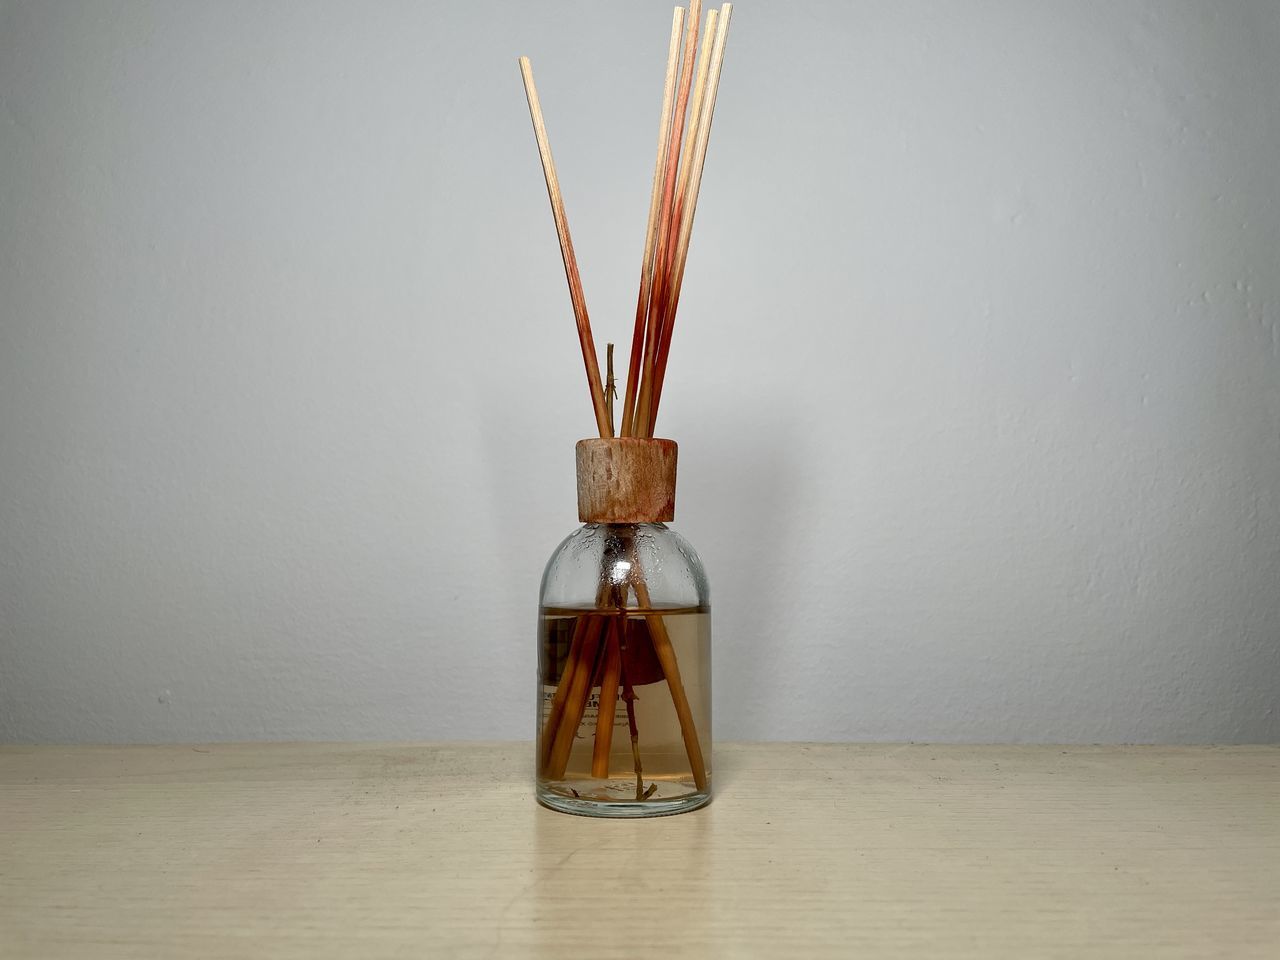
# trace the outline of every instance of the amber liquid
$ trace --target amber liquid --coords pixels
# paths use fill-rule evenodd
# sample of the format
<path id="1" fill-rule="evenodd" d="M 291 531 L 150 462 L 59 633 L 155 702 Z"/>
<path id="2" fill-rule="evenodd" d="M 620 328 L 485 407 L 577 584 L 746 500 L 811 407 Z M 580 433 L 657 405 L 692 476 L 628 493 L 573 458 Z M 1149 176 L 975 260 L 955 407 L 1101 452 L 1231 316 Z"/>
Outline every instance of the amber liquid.
<path id="1" fill-rule="evenodd" d="M 682 727 L 657 650 L 655 636 L 662 634 L 670 640 L 709 782 L 711 753 L 710 652 L 710 613 L 707 607 L 661 608 L 650 609 L 600 610 L 543 607 L 540 617 L 538 708 L 538 786 L 556 799 L 639 805 L 675 800 L 706 793 L 698 787 Z M 548 739 L 548 720 L 568 665 L 591 645 L 595 636 L 590 683 L 573 736 L 562 774 L 549 759 L 555 742 Z M 601 702 L 611 700 L 607 686 L 609 644 L 616 644 L 619 681 L 611 717 L 600 723 Z M 606 776 L 592 775 L 597 737 L 605 726 L 611 727 Z M 575 710 L 566 689 L 561 698 L 566 704 L 560 726 L 569 725 Z M 630 737 L 633 723 L 636 734 L 635 752 Z M 641 767 L 637 783 L 636 753 Z"/>

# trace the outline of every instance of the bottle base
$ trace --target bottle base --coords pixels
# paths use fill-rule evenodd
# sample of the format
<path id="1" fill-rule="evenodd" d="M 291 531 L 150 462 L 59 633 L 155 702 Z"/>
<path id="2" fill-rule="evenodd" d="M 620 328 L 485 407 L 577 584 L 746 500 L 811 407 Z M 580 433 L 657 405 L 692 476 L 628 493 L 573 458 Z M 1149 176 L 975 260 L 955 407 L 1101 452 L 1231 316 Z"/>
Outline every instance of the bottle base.
<path id="1" fill-rule="evenodd" d="M 538 784 L 535 795 L 540 804 L 554 811 L 573 815 L 608 818 L 640 818 L 669 816 L 691 811 L 704 806 L 711 801 L 710 791 L 692 793 L 677 797 L 664 799 L 656 797 L 646 800 L 602 800 L 569 796 Z"/>

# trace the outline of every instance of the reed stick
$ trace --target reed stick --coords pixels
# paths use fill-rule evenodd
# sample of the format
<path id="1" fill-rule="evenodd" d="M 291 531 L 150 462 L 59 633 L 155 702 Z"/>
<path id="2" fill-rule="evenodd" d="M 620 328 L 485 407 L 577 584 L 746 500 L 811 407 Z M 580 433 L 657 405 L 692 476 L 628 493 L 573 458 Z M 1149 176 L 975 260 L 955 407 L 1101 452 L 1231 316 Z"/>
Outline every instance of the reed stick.
<path id="1" fill-rule="evenodd" d="M 707 786 L 706 768 L 690 704 L 681 678 L 677 659 L 662 615 L 651 613 L 645 617 L 659 662 L 663 670 L 678 718 L 685 747 L 691 766 L 697 788 L 704 791 Z M 633 575 L 632 583 L 638 603 L 642 609 L 652 609 L 650 595 L 642 574 Z M 633 563 L 633 574 L 638 568 L 638 564 Z"/>
<path id="2" fill-rule="evenodd" d="M 701 0 L 690 0 L 687 22 L 687 34 L 684 44 L 683 61 L 681 67 L 679 92 L 674 113 L 672 134 L 668 146 L 665 192 L 673 197 L 680 163 L 689 99 L 692 86 L 695 59 L 697 54 L 701 11 Z"/>
<path id="3" fill-rule="evenodd" d="M 644 436 L 652 436 L 660 398 L 685 268 L 712 123 L 733 4 L 725 3 L 721 9 L 705 82 L 706 88 L 700 107 L 701 111 L 689 162 L 690 175 L 683 194 L 678 236 L 674 251 L 671 270 L 672 280 L 666 295 L 667 300 L 663 312 L 664 320 L 654 371 L 654 382 L 650 392 Z"/>
<path id="4" fill-rule="evenodd" d="M 569 649 L 543 730 L 540 744 L 539 765 L 544 769 L 548 765 L 551 751 L 556 735 L 562 722 L 572 678 L 577 671 L 589 617 L 581 616 L 575 620 L 574 630 Z"/>
<path id="5" fill-rule="evenodd" d="M 614 344 L 610 341 L 606 346 L 606 378 L 604 383 L 606 411 L 612 437 L 615 424 L 615 401 L 617 397 L 617 393 L 614 366 Z"/>
<path id="6" fill-rule="evenodd" d="M 551 779 L 558 780 L 563 778 L 579 725 L 581 721 L 592 686 L 591 681 L 595 671 L 603 623 L 601 617 L 586 617 L 588 622 L 577 667 L 572 677 L 562 677 L 561 684 L 569 684 L 564 711 L 554 737 L 547 764 L 547 776 Z"/>
<path id="7" fill-rule="evenodd" d="M 675 192 L 668 244 L 670 258 L 664 269 L 669 277 L 675 261 L 680 227 L 684 219 L 685 204 L 693 166 L 694 143 L 700 124 L 706 91 L 709 66 L 720 11 L 713 9 L 707 12 L 706 24 L 703 34 L 706 39 L 701 45 L 690 113 L 688 142 L 682 154 L 678 180 Z M 655 365 L 659 371 L 663 371 L 665 363 L 662 357 L 661 348 L 663 342 L 671 342 L 663 335 L 674 314 L 674 307 L 669 307 L 669 301 L 659 304 L 659 351 Z M 650 402 L 650 420 L 654 418 L 652 396 Z"/>
<path id="8" fill-rule="evenodd" d="M 674 9 L 665 78 L 662 107 L 649 214 L 647 224 L 631 353 L 625 390 L 620 436 L 631 436 L 640 374 L 642 353 L 645 340 L 646 321 L 653 280 L 656 235 L 665 176 L 665 166 L 673 121 L 674 95 L 685 13 L 681 6 Z"/>
<path id="9" fill-rule="evenodd" d="M 706 90 L 709 63 L 717 30 L 719 11 L 711 8 L 707 14 L 705 27 L 703 32 L 704 40 L 699 52 L 698 65 L 693 88 L 693 98 L 689 118 L 689 127 L 692 139 L 696 140 L 696 133 L 699 128 Z M 675 206 L 672 227 L 677 230 L 682 221 L 684 202 L 689 183 L 692 165 L 690 161 L 693 150 L 683 152 L 675 198 Z"/>
<path id="10" fill-rule="evenodd" d="M 550 754 L 565 713 L 574 677 L 580 669 L 588 670 L 588 681 L 595 673 L 594 653 L 591 660 L 584 661 L 583 650 L 585 645 L 587 628 L 592 618 L 585 614 L 576 618 L 570 646 L 543 730 L 540 746 L 540 763 L 544 769 L 549 762 Z M 618 588 L 604 581 L 596 592 L 595 611 L 609 603 L 611 595 L 616 596 Z M 614 600 L 615 605 L 625 606 L 625 597 L 621 601 Z M 589 683 L 586 689 L 588 696 L 591 688 Z M 579 710 L 579 723 L 583 711 Z"/>
<path id="11" fill-rule="evenodd" d="M 619 682 L 621 666 L 621 639 L 618 635 L 619 625 L 612 616 L 606 629 L 605 648 L 592 763 L 592 777 L 606 780 L 609 776 L 609 761 L 614 725 L 614 717 L 619 691 Z"/>
<path id="12" fill-rule="evenodd" d="M 597 356 L 577 263 L 570 235 L 562 197 L 529 58 L 520 56 L 519 63 L 560 246 L 599 435 L 605 437 L 612 437 L 612 426 L 608 421 Z"/>
<path id="13" fill-rule="evenodd" d="M 626 672 L 624 661 L 620 665 L 621 696 L 625 704 L 628 722 L 629 734 L 636 784 L 635 800 L 640 801 L 643 797 L 643 781 L 642 764 L 638 741 L 638 730 L 635 712 L 634 703 L 637 698 L 634 689 Z M 623 630 L 626 624 L 625 615 L 620 618 Z"/>
<path id="14" fill-rule="evenodd" d="M 659 344 L 662 311 L 669 282 L 670 239 L 675 197 L 675 188 L 684 136 L 684 126 L 692 81 L 701 7 L 700 0 L 691 0 L 678 95 L 665 168 L 665 180 L 659 221 L 653 287 L 649 302 L 641 380 L 637 402 L 637 418 L 642 425 L 648 422 L 654 370 Z"/>

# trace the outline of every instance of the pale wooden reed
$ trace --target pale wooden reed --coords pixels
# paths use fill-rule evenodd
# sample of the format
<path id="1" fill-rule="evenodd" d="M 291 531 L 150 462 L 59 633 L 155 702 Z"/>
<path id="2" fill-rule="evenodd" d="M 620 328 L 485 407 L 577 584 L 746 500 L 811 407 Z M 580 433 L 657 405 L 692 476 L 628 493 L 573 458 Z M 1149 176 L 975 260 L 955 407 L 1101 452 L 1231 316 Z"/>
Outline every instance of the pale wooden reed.
<path id="1" fill-rule="evenodd" d="M 666 252 L 658 262 L 656 274 L 660 278 L 664 292 L 669 280 L 670 261 L 678 222 L 678 206 L 679 192 L 677 186 L 679 171 L 688 152 L 684 134 L 699 38 L 699 21 L 701 10 L 701 0 L 690 0 L 687 34 L 681 71 L 680 88 L 677 100 L 667 166 L 664 198 L 668 219 L 666 234 L 659 238 L 659 249 Z M 658 332 L 661 337 L 662 310 L 666 297 L 660 294 L 657 306 Z M 651 321 L 655 310 L 651 301 L 650 316 Z M 696 125 L 689 126 L 691 132 L 696 129 Z"/>
<path id="2" fill-rule="evenodd" d="M 706 23 L 703 33 L 705 39 L 700 49 L 692 105 L 689 118 L 689 126 L 695 139 L 700 122 L 705 95 L 709 63 L 716 33 L 719 11 L 711 8 L 707 14 Z M 690 163 L 692 150 L 683 153 L 676 194 L 676 202 L 674 223 L 678 225 L 682 221 L 684 201 L 687 193 L 692 164 Z"/>
<path id="3" fill-rule="evenodd" d="M 656 236 L 665 175 L 665 166 L 673 121 L 674 95 L 685 13 L 684 8 L 678 7 L 674 11 L 664 85 L 664 90 L 649 214 L 647 224 L 632 346 L 625 391 L 620 436 L 631 436 L 639 381 L 647 315 L 653 280 Z"/>
<path id="4" fill-rule="evenodd" d="M 605 646 L 592 764 L 592 776 L 597 779 L 609 779 L 609 759 L 612 743 L 616 707 L 619 691 L 622 637 L 618 635 L 620 627 L 616 619 L 611 617 L 610 622 L 604 629 L 606 633 Z M 620 625 L 625 627 L 625 618 Z"/>
<path id="5" fill-rule="evenodd" d="M 683 201 L 679 234 L 673 258 L 672 281 L 665 309 L 667 320 L 664 326 L 658 359 L 655 365 L 655 379 L 648 412 L 647 431 L 644 435 L 652 436 L 659 402 L 682 283 L 712 123 L 733 4 L 725 2 L 721 10 L 706 79 L 706 88 L 690 160 L 690 176 Z"/>
<path id="6" fill-rule="evenodd" d="M 569 649 L 543 730 L 540 745 L 539 765 L 542 769 L 547 766 L 556 735 L 562 721 L 571 684 L 571 678 L 577 671 L 588 621 L 586 617 L 579 617 L 575 622 Z"/>
<path id="7" fill-rule="evenodd" d="M 592 686 L 591 681 L 598 655 L 603 624 L 601 617 L 590 617 L 586 626 L 582 647 L 575 672 L 561 677 L 561 685 L 569 683 L 569 690 L 558 728 L 554 732 L 547 763 L 547 775 L 550 780 L 563 779 L 577 731 L 582 719 Z"/>
<path id="8" fill-rule="evenodd" d="M 693 165 L 693 141 L 699 128 L 705 97 L 710 57 L 713 49 L 719 12 L 713 9 L 708 12 L 703 44 L 700 50 L 693 102 L 690 114 L 690 143 L 682 155 L 670 229 L 673 236 L 669 240 L 673 262 L 678 248 L 679 228 L 685 217 L 685 204 Z M 646 423 L 642 426 L 642 436 L 652 436 L 656 419 L 656 401 L 660 395 L 660 387 L 665 375 L 666 355 L 663 344 L 669 350 L 670 338 L 666 332 L 674 320 L 675 305 L 669 299 L 659 305 L 659 337 L 655 369 L 657 380 L 650 392 Z M 673 264 L 669 263 L 663 268 L 669 270 Z"/>
<path id="9" fill-rule="evenodd" d="M 566 712 L 577 709 L 579 719 L 572 724 L 575 730 L 585 707 L 585 697 L 581 709 L 569 702 L 569 694 L 578 673 L 585 670 L 588 680 L 595 672 L 598 644 L 587 652 L 588 628 L 592 620 L 586 617 L 577 617 L 569 649 L 542 733 L 539 756 L 541 768 L 545 770 L 550 763 L 551 753 Z M 594 606 L 598 609 L 607 604 L 615 589 L 610 583 L 602 583 L 597 590 Z M 591 688 L 588 684 L 585 692 L 588 697 Z"/>
<path id="10" fill-rule="evenodd" d="M 610 428 L 610 437 L 614 436 L 615 414 L 615 402 L 617 395 L 614 367 L 614 355 L 615 345 L 610 341 L 606 346 L 606 377 L 604 385 L 606 410 Z"/>
<path id="11" fill-rule="evenodd" d="M 685 747 L 697 788 L 704 791 L 707 787 L 707 780 L 705 762 L 692 712 L 679 670 L 677 658 L 661 614 L 648 614 L 646 619 L 654 649 L 664 673 L 669 691 L 677 714 Z M 651 598 L 643 575 L 639 570 L 638 562 L 632 562 L 632 584 L 639 607 L 652 610 Z"/>
<path id="12" fill-rule="evenodd" d="M 681 153 L 684 143 L 684 127 L 697 47 L 701 0 L 691 0 L 680 78 L 680 91 L 676 106 L 672 133 L 668 149 L 661 211 L 659 221 L 653 286 L 648 309 L 642 377 L 637 402 L 636 419 L 643 425 L 650 421 L 650 408 L 654 369 L 661 336 L 661 320 L 669 284 L 670 242 L 675 203 L 675 189 Z"/>
<path id="13" fill-rule="evenodd" d="M 519 63 L 560 246 L 599 435 L 604 438 L 612 436 L 612 425 L 608 418 L 596 351 L 576 259 L 570 235 L 561 192 L 551 152 L 530 62 L 528 57 L 519 57 Z"/>

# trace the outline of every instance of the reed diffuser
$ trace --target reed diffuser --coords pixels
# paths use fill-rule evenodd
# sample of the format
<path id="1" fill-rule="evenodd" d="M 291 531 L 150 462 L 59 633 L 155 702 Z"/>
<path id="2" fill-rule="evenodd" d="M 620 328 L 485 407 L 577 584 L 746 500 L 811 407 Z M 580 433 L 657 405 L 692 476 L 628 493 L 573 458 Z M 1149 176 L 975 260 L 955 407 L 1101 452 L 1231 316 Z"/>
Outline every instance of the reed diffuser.
<path id="1" fill-rule="evenodd" d="M 695 550 L 666 524 L 674 519 L 677 444 L 654 434 L 713 118 L 732 5 L 709 11 L 702 30 L 700 0 L 691 0 L 690 7 L 674 9 L 664 82 L 660 125 L 629 362 L 620 418 L 615 429 L 613 345 L 609 343 L 603 381 L 553 158 L 529 59 L 519 61 L 568 284 L 598 435 L 576 444 L 579 519 L 584 523 L 554 551 L 543 576 L 539 622 L 536 792 L 540 803 L 565 812 L 602 816 L 657 816 L 691 810 L 710 801 L 711 720 L 710 619 L 708 582 Z"/>

